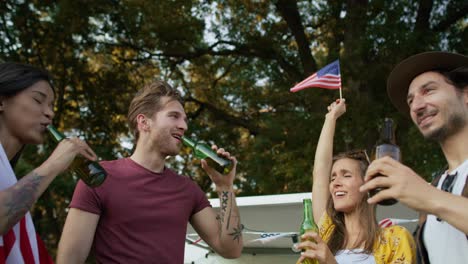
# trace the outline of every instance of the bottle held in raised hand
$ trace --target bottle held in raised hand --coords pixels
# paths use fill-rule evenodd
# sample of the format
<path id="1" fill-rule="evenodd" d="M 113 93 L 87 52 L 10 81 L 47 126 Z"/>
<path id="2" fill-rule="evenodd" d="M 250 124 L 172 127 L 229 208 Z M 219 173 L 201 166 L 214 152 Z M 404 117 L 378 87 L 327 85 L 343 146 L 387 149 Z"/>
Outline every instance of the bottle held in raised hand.
<path id="1" fill-rule="evenodd" d="M 374 158 L 377 159 L 381 158 L 385 156 L 388 156 L 398 161 L 401 161 L 401 154 L 399 146 L 396 143 L 395 135 L 393 125 L 393 120 L 389 118 L 385 118 L 384 125 L 383 129 L 382 129 L 380 138 L 375 149 Z M 395 204 L 398 201 L 395 199 L 387 199 L 379 202 L 380 205 L 384 205 L 386 206 Z M 384 188 L 377 188 L 369 191 L 369 196 L 373 196 Z"/>
<path id="2" fill-rule="evenodd" d="M 318 227 L 317 226 L 314 220 L 312 212 L 312 203 L 311 199 L 303 199 L 303 220 L 300 227 L 300 236 L 309 231 L 316 232 L 314 233 L 319 233 Z M 318 260 L 314 259 L 310 259 L 308 258 L 295 264 L 319 264 Z"/>
<path id="3" fill-rule="evenodd" d="M 196 142 L 184 136 L 183 135 L 182 140 L 183 144 L 193 149 L 193 152 L 196 157 L 200 159 L 206 159 L 210 166 L 214 166 L 219 172 L 227 173 L 230 169 L 232 163 L 230 160 L 223 158 L 219 156 L 206 144 L 200 142 Z"/>
<path id="4" fill-rule="evenodd" d="M 70 171 L 77 177 L 78 177 L 90 187 L 95 187 L 99 186 L 103 183 L 107 176 L 107 172 L 100 166 L 98 162 L 90 160 L 78 154 L 73 161 L 70 167 Z M 64 135 L 53 126 L 49 125 L 47 128 L 53 137 L 56 142 L 59 142 L 66 138 Z"/>

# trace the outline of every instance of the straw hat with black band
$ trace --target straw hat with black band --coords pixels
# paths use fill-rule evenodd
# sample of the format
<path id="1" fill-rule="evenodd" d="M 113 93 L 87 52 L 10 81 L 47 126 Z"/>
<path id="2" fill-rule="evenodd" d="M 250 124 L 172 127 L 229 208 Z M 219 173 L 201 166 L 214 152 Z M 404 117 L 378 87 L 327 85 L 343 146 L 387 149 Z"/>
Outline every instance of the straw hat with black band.
<path id="1" fill-rule="evenodd" d="M 402 113 L 409 116 L 409 108 L 407 104 L 407 95 L 409 86 L 415 77 L 425 72 L 436 70 L 449 71 L 463 66 L 468 67 L 468 57 L 460 54 L 435 51 L 437 52 L 425 52 L 414 55 L 402 61 L 393 69 L 388 78 L 387 83 L 387 92 L 390 100 L 397 109 Z"/>

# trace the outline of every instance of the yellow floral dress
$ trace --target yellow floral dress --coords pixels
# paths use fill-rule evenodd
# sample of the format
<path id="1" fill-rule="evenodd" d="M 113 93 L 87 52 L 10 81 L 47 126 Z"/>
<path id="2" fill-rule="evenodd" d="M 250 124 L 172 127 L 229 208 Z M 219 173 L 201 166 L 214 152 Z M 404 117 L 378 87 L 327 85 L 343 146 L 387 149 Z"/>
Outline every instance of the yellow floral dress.
<path id="1" fill-rule="evenodd" d="M 375 242 L 373 255 L 377 264 L 409 264 L 416 263 L 416 253 L 415 242 L 412 236 L 407 229 L 401 226 L 395 225 L 382 229 L 379 239 Z M 335 227 L 332 220 L 327 213 L 324 213 L 319 222 L 319 233 L 322 239 L 327 243 Z"/>

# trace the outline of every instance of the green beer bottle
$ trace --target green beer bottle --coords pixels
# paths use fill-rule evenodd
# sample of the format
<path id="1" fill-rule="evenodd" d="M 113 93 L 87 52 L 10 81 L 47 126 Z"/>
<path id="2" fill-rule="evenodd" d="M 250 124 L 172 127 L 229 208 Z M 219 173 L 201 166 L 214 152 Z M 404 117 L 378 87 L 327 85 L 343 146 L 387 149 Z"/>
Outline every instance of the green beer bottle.
<path id="1" fill-rule="evenodd" d="M 207 163 L 208 161 L 212 166 L 214 162 L 214 164 L 217 170 L 224 173 L 227 173 L 232 162 L 231 161 L 218 156 L 207 144 L 202 143 L 193 141 L 184 136 L 183 135 L 182 140 L 183 144 L 193 149 L 194 154 L 197 158 L 202 159 L 207 159 Z"/>
<path id="2" fill-rule="evenodd" d="M 303 220 L 300 227 L 300 234 L 301 236 L 308 231 L 312 231 L 316 233 L 320 233 L 319 232 L 318 228 L 314 220 L 312 212 L 312 204 L 311 199 L 307 198 L 303 200 Z M 315 259 L 310 259 L 308 258 L 301 262 L 303 264 L 318 264 L 319 262 Z"/>
<path id="3" fill-rule="evenodd" d="M 388 156 L 398 161 L 401 161 L 401 154 L 400 149 L 396 142 L 394 130 L 393 121 L 391 118 L 385 118 L 383 128 L 381 132 L 380 138 L 377 143 L 375 149 L 374 155 L 374 159 L 378 159 L 383 157 Z M 377 204 L 387 206 L 397 203 L 397 200 L 393 199 L 387 199 L 380 202 Z M 383 188 L 375 188 L 377 189 L 370 190 L 369 194 L 371 197 L 378 193 Z"/>
<path id="4" fill-rule="evenodd" d="M 104 181 L 106 179 L 107 173 L 99 164 L 98 162 L 89 160 L 84 157 L 78 154 L 73 161 L 70 167 L 71 172 L 85 182 L 88 186 L 92 187 L 96 187 L 101 185 Z M 48 125 L 47 128 L 57 143 L 65 139 L 65 136 L 60 132 L 52 125 Z"/>

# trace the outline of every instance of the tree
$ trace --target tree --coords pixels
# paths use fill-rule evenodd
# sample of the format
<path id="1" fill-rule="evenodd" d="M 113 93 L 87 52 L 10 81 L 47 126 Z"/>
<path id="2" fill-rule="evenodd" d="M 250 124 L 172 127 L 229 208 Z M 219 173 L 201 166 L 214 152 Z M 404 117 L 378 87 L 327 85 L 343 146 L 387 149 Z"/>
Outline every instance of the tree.
<path id="1" fill-rule="evenodd" d="M 155 77 L 167 80 L 182 91 L 186 100 L 185 107 L 190 120 L 188 136 L 213 142 L 232 151 L 240 160 L 238 185 L 239 195 L 267 194 L 309 191 L 314 152 L 326 106 L 339 95 L 332 91 L 311 88 L 292 95 L 288 88 L 335 59 L 340 58 L 344 93 L 350 108 L 337 130 L 335 152 L 356 148 L 372 148 L 378 136 L 378 128 L 385 116 L 393 117 L 398 124 L 397 139 L 402 149 L 404 162 L 428 179 L 433 171 L 443 166 L 445 162 L 437 146 L 426 143 L 409 120 L 396 113 L 387 98 L 385 90 L 386 77 L 394 65 L 407 56 L 421 51 L 442 49 L 466 54 L 468 2 L 461 0 L 441 1 L 435 0 L 386 1 L 382 0 L 312 1 L 277 0 L 273 1 L 230 0 L 207 1 L 123 1 L 109 0 L 87 1 L 0 1 L 0 59 L 32 63 L 51 71 L 56 89 L 56 125 L 66 132 L 86 138 L 101 158 L 108 159 L 129 155 L 132 138 L 126 127 L 126 111 L 133 94 L 146 82 Z M 46 237 L 50 248 L 55 248 L 76 180 L 68 175 L 56 179 L 35 208 L 34 215 L 38 228 Z M 171 166 L 193 178 L 212 196 L 211 183 L 189 151 L 184 149 L 180 159 L 170 160 Z M 43 152 L 34 147 L 28 148 L 18 168 L 18 176 L 33 168 L 50 152 L 52 146 L 46 145 Z"/>

